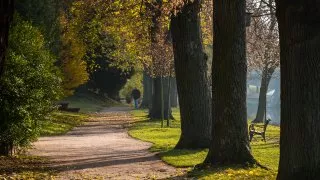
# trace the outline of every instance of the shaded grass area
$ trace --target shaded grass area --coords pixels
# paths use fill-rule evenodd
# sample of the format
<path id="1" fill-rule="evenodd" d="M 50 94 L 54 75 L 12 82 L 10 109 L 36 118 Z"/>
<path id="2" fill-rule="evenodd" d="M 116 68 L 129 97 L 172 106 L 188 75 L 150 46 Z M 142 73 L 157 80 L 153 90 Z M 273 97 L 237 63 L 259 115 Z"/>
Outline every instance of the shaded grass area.
<path id="1" fill-rule="evenodd" d="M 78 126 L 82 124 L 89 116 L 85 114 L 78 113 L 60 112 L 55 112 L 46 120 L 41 122 L 41 126 L 40 133 L 41 136 L 48 136 L 61 135 L 66 133 L 71 130 L 76 126 Z"/>
<path id="2" fill-rule="evenodd" d="M 101 111 L 102 109 L 106 107 L 115 106 L 119 105 L 119 103 L 111 99 L 103 97 L 103 96 L 96 94 L 92 92 L 87 92 L 85 93 L 76 93 L 75 95 L 65 98 L 63 101 L 69 102 L 69 107 L 76 108 L 80 108 L 80 112 L 85 113 L 92 113 Z"/>
<path id="3" fill-rule="evenodd" d="M 18 156 L 16 157 L 0 157 L 0 179 L 13 179 L 17 180 L 28 179 L 43 180 L 50 179 L 54 179 L 54 174 L 55 172 L 48 169 L 46 165 L 47 161 L 47 160 L 38 157 L 26 156 Z"/>
<path id="4" fill-rule="evenodd" d="M 189 167 L 193 170 L 189 171 L 189 176 L 199 179 L 272 179 L 276 179 L 280 152 L 279 147 L 280 127 L 269 125 L 267 129 L 266 138 L 267 142 L 263 142 L 261 137 L 255 135 L 251 143 L 252 153 L 259 163 L 268 168 L 268 170 L 262 169 L 258 167 L 243 167 L 235 165 L 236 166 L 220 167 L 209 167 L 204 170 L 196 169 L 192 169 L 197 165 L 202 163 L 206 157 L 209 149 L 189 150 L 177 150 L 173 149 L 178 141 L 181 133 L 180 126 L 180 117 L 178 109 L 173 109 L 173 116 L 177 119 L 173 121 L 170 128 L 161 128 L 161 120 L 154 120 L 150 121 L 147 117 L 147 110 L 138 110 L 132 111 L 132 115 L 135 117 L 136 121 L 129 130 L 129 134 L 133 137 L 145 141 L 153 143 L 150 151 L 155 152 L 159 152 L 161 159 L 167 163 L 176 167 Z"/>

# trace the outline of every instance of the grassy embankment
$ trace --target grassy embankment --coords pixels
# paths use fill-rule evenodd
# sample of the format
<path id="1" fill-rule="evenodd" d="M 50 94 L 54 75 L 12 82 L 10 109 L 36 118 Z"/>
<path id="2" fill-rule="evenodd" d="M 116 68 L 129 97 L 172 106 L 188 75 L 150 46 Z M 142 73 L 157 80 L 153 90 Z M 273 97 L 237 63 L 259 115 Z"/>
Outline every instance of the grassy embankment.
<path id="1" fill-rule="evenodd" d="M 263 142 L 260 137 L 254 137 L 254 138 L 251 144 L 252 152 L 254 156 L 262 165 L 266 166 L 270 170 L 265 170 L 258 167 L 245 168 L 236 166 L 211 168 L 206 170 L 194 170 L 193 167 L 198 164 L 202 163 L 206 156 L 208 151 L 207 149 L 191 150 L 175 150 L 173 149 L 179 139 L 180 133 L 180 118 L 178 109 L 174 109 L 173 114 L 176 120 L 173 121 L 171 128 L 161 128 L 161 121 L 151 121 L 146 118 L 147 111 L 142 110 L 138 110 L 131 112 L 137 121 L 129 130 L 129 134 L 133 137 L 153 143 L 153 145 L 149 151 L 159 152 L 161 159 L 167 163 L 176 167 L 189 167 L 190 171 L 189 176 L 201 179 L 276 179 L 279 157 L 279 141 L 280 131 L 279 127 L 270 125 L 268 126 L 266 135 L 267 142 Z"/>
<path id="2" fill-rule="evenodd" d="M 86 92 L 88 93 L 78 93 L 65 99 L 64 101 L 69 102 L 69 106 L 71 107 L 80 108 L 80 112 L 83 113 L 91 113 L 98 112 L 104 108 L 106 107 L 115 106 L 119 105 L 119 103 L 111 99 L 102 97 L 102 96 L 96 94 L 91 92 Z"/>
<path id="3" fill-rule="evenodd" d="M 106 107 L 118 105 L 116 104 L 118 103 L 110 99 L 104 99 L 100 96 L 93 93 L 88 93 L 84 94 L 80 94 L 74 95 L 65 99 L 64 101 L 69 102 L 69 107 L 73 107 L 80 108 L 80 113 L 58 112 L 53 113 L 48 119 L 48 120 L 43 122 L 43 126 L 41 130 L 41 136 L 49 136 L 65 134 L 69 131 L 74 127 L 82 124 L 89 116 L 88 114 L 91 114 L 99 111 Z"/>

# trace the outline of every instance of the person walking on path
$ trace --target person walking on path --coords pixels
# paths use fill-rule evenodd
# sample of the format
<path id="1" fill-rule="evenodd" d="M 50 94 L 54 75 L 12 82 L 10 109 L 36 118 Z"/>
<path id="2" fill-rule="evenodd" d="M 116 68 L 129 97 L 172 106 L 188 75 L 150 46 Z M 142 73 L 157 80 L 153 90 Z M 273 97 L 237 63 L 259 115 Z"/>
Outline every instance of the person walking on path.
<path id="1" fill-rule="evenodd" d="M 138 101 L 141 96 L 141 92 L 136 88 L 133 89 L 131 94 L 133 99 L 134 99 L 134 105 L 137 110 L 138 108 L 138 103 L 139 105 Z"/>

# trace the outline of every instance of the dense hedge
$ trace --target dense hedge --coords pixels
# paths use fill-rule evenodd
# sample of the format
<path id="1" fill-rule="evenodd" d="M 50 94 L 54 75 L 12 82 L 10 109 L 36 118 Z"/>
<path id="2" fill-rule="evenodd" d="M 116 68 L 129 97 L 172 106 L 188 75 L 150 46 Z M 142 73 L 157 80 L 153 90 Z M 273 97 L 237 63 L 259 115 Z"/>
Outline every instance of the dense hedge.
<path id="1" fill-rule="evenodd" d="M 9 144 L 23 146 L 27 145 L 39 135 L 39 121 L 44 120 L 47 115 L 52 111 L 54 101 L 59 99 L 61 90 L 60 86 L 61 82 L 61 77 L 59 71 L 54 64 L 56 59 L 45 46 L 45 41 L 40 31 L 28 22 L 24 21 L 16 14 L 10 32 L 9 41 L 8 58 L 6 62 L 5 74 L 1 79 L 0 104 L 0 145 L 2 149 Z"/>

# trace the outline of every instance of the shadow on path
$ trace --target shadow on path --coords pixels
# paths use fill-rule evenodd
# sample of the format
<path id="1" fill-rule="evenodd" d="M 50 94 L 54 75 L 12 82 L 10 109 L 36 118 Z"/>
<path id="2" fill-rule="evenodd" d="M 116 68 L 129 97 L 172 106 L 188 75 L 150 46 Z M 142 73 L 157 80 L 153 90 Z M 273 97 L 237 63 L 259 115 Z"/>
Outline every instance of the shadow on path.
<path id="1" fill-rule="evenodd" d="M 49 158 L 50 162 L 49 167 L 58 171 L 58 175 L 57 179 L 76 179 L 100 177 L 104 179 L 170 179 L 177 175 L 177 171 L 181 171 L 167 165 L 152 153 L 148 151 L 151 144 L 134 139 L 128 136 L 126 128 L 132 121 L 129 107 L 114 107 L 104 109 L 102 112 L 97 114 L 82 126 L 75 128 L 65 135 L 61 136 L 46 137 L 40 138 L 38 142 L 34 143 L 35 148 L 30 151 L 30 154 Z"/>

